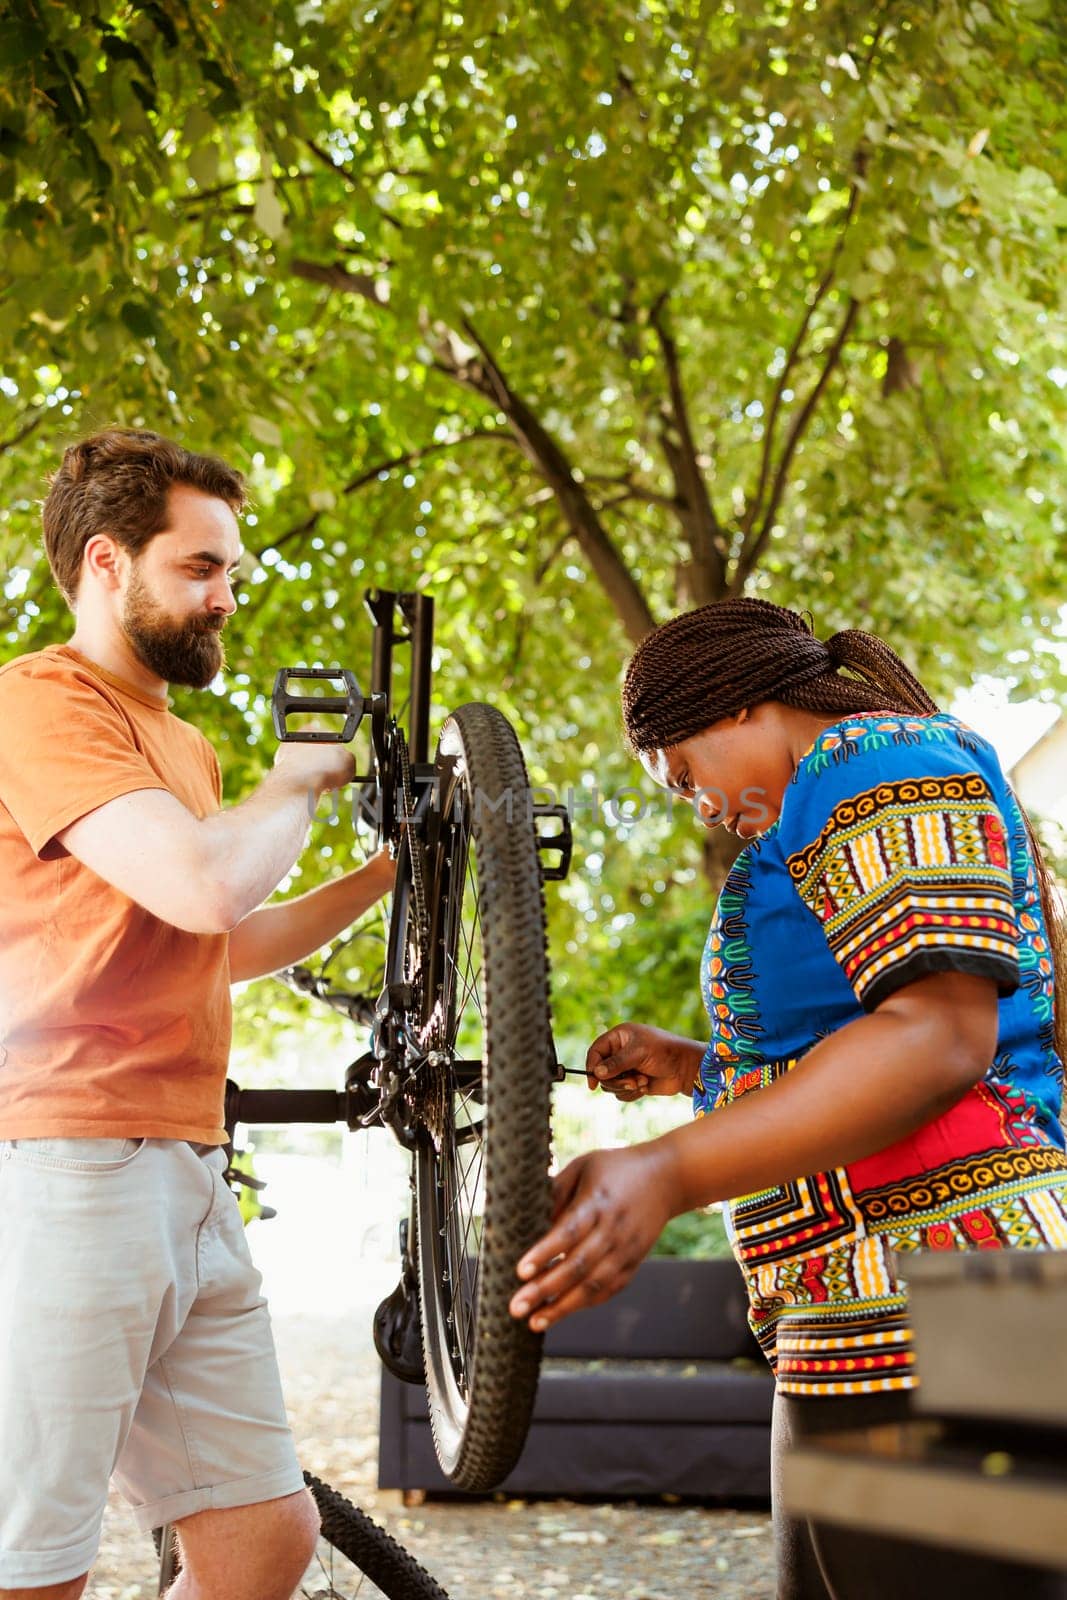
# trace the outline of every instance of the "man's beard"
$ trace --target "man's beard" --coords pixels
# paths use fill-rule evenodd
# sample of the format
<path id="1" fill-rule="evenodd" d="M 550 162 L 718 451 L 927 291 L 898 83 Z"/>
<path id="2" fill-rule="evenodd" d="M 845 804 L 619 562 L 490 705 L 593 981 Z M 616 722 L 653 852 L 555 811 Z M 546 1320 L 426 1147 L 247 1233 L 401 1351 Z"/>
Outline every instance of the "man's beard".
<path id="1" fill-rule="evenodd" d="M 197 688 L 206 688 L 225 665 L 224 647 L 219 632 L 224 620 L 201 616 L 179 624 L 172 621 L 154 597 L 135 567 L 126 594 L 122 623 L 126 635 L 142 663 L 165 682 Z"/>

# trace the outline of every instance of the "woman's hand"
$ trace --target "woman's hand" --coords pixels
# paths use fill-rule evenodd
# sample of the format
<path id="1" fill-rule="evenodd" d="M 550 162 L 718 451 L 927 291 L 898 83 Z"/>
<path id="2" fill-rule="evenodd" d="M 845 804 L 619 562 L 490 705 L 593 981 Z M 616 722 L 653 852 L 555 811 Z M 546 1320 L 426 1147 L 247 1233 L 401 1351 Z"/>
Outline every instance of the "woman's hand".
<path id="1" fill-rule="evenodd" d="M 704 1045 L 654 1027 L 635 1023 L 622 1023 L 611 1028 L 594 1040 L 587 1053 L 586 1070 L 590 1089 L 600 1087 L 624 1101 L 636 1100 L 646 1094 L 666 1095 L 691 1092 L 704 1052 Z"/>
<path id="2" fill-rule="evenodd" d="M 622 1149 L 592 1152 L 574 1159 L 556 1178 L 554 1186 L 554 1220 L 551 1229 L 518 1263 L 518 1276 L 526 1281 L 509 1302 L 512 1316 L 528 1320 L 532 1331 L 540 1332 L 574 1311 L 602 1302 L 623 1288 L 678 1207 L 673 1159 L 669 1147 L 659 1140 Z"/>

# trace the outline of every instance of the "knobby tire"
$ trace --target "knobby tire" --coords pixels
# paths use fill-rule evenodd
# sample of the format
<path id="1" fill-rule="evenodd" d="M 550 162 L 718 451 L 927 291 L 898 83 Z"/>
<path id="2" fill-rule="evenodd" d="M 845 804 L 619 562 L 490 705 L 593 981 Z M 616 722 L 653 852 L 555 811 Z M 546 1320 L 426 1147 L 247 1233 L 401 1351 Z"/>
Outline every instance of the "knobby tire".
<path id="1" fill-rule="evenodd" d="M 416 1146 L 416 1236 L 421 1316 L 430 1417 L 438 1459 L 455 1487 L 476 1493 L 492 1488 L 508 1475 L 520 1455 L 533 1411 L 543 1339 L 508 1314 L 508 1302 L 518 1286 L 516 1261 L 550 1225 L 550 1097 L 555 1057 L 550 1020 L 543 888 L 526 769 L 516 736 L 505 718 L 491 706 L 470 703 L 453 713 L 442 729 L 438 758 L 442 834 L 429 859 L 430 949 L 423 963 L 422 1022 L 447 1019 L 447 1033 L 459 1057 L 472 1022 L 481 1037 L 480 1085 L 449 1084 L 443 1140 L 431 1117 Z M 484 1213 L 464 1222 L 460 1213 L 465 1171 L 476 1163 Z"/>
<path id="2" fill-rule="evenodd" d="M 318 1506 L 322 1524 L 322 1536 L 379 1588 L 387 1600 L 448 1600 L 447 1593 L 410 1553 L 369 1517 L 330 1486 L 305 1471 L 304 1479 Z"/>

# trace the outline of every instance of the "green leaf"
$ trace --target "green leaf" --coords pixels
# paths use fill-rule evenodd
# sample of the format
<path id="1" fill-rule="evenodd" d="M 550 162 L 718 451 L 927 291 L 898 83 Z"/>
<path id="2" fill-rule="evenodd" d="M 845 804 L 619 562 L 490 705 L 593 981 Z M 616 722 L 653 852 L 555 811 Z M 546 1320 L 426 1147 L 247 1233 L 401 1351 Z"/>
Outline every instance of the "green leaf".
<path id="1" fill-rule="evenodd" d="M 274 449 L 281 449 L 283 442 L 282 433 L 275 423 L 266 418 L 257 415 L 253 415 L 248 418 L 247 424 L 248 430 L 257 441 Z"/>
<path id="2" fill-rule="evenodd" d="M 154 315 L 150 307 L 142 303 L 130 300 L 124 303 L 120 311 L 120 319 L 129 332 L 139 339 L 148 339 L 154 337 L 157 331 Z"/>
<path id="3" fill-rule="evenodd" d="M 957 206 L 963 197 L 963 191 L 957 184 L 945 179 L 935 177 L 930 180 L 929 193 L 936 206 L 942 209 L 946 209 Z"/>
<path id="4" fill-rule="evenodd" d="M 849 288 L 853 297 L 860 301 L 865 301 L 877 292 L 882 286 L 880 273 L 861 271 L 853 274 L 849 282 Z"/>
<path id="5" fill-rule="evenodd" d="M 183 137 L 190 146 L 198 145 L 217 131 L 217 123 L 201 105 L 194 105 L 185 116 L 183 124 Z"/>
<path id="6" fill-rule="evenodd" d="M 30 18 L 12 19 L 10 12 L 0 31 L 0 67 L 5 69 L 20 68 L 34 61 L 39 61 L 47 46 L 46 36 L 42 28 Z"/>
<path id="7" fill-rule="evenodd" d="M 285 213 L 279 200 L 273 183 L 268 180 L 263 180 L 258 184 L 254 212 L 255 222 L 272 240 L 281 237 L 285 231 Z"/>
<path id="8" fill-rule="evenodd" d="M 187 165 L 189 173 L 199 188 L 205 189 L 214 185 L 218 177 L 220 152 L 215 142 L 205 142 L 192 151 L 188 159 Z"/>
<path id="9" fill-rule="evenodd" d="M 40 254 L 28 238 L 21 238 L 16 234 L 6 240 L 3 256 L 6 269 L 17 278 L 28 277 L 36 272 L 40 266 Z"/>

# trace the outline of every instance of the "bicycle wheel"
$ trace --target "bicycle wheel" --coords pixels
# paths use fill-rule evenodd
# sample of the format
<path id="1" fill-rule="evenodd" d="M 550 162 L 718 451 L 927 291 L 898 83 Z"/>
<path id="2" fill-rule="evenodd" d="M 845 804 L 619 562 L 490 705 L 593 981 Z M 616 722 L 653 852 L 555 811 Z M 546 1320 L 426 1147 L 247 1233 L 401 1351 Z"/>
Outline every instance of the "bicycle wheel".
<path id="1" fill-rule="evenodd" d="M 423 841 L 408 838 L 400 854 L 389 963 L 393 980 L 410 986 L 412 1013 L 407 1049 L 418 1060 L 414 1109 L 416 1253 L 429 1411 L 438 1460 L 456 1487 L 484 1492 L 506 1477 L 521 1453 L 533 1408 L 543 1340 L 508 1314 L 517 1260 L 550 1224 L 550 1092 L 554 1069 L 542 883 L 525 766 L 514 732 L 499 711 L 472 703 L 454 712 L 444 724 L 438 749 L 434 801 Z"/>
<path id="2" fill-rule="evenodd" d="M 370 1600 L 366 1588 L 360 1589 L 362 1573 L 390 1600 L 448 1600 L 447 1593 L 410 1553 L 367 1515 L 324 1482 L 305 1472 L 305 1481 L 315 1499 L 322 1522 L 320 1544 L 326 1545 L 307 1572 L 298 1592 L 306 1600 L 349 1600 L 359 1592 L 362 1600 Z M 346 1559 L 343 1564 L 334 1563 L 333 1551 Z M 359 1570 L 355 1575 L 348 1569 L 349 1562 Z"/>
<path id="3" fill-rule="evenodd" d="M 304 1479 L 316 1502 L 322 1523 L 317 1551 L 295 1594 L 307 1600 L 372 1600 L 364 1581 L 365 1577 L 386 1600 L 448 1600 L 447 1593 L 407 1550 L 373 1520 L 327 1484 L 305 1470 Z M 161 1562 L 159 1592 L 161 1596 L 179 1572 L 181 1566 L 173 1529 L 155 1529 L 152 1533 Z M 164 1530 L 168 1534 L 166 1554 L 163 1547 Z"/>

